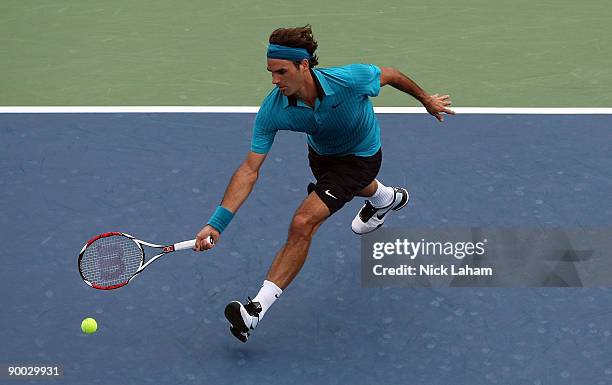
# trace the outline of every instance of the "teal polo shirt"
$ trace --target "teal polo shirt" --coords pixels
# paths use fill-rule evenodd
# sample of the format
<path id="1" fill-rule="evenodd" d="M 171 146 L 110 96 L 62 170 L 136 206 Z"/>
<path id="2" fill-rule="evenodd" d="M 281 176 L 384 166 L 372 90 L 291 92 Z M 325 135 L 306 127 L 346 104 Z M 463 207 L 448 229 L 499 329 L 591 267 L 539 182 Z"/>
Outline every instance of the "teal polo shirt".
<path id="1" fill-rule="evenodd" d="M 377 96 L 380 90 L 380 68 L 374 65 L 364 64 L 352 64 L 348 66 L 312 69 L 318 83 L 319 96 L 313 109 L 300 100 L 290 100 L 277 88 L 273 89 L 264 100 L 255 119 L 251 147 L 252 152 L 264 154 L 270 150 L 276 134 L 280 129 L 307 133 L 307 143 L 320 155 L 340 156 L 352 154 L 359 156 L 372 156 L 380 149 L 380 128 L 374 113 L 373 106 L 369 98 Z"/>

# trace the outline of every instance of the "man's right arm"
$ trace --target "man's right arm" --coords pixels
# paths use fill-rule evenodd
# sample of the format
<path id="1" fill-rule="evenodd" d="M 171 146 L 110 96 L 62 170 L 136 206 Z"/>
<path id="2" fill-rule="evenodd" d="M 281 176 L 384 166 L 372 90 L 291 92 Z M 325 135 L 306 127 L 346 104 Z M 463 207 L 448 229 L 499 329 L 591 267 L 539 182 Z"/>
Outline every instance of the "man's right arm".
<path id="1" fill-rule="evenodd" d="M 266 154 L 260 154 L 250 151 L 245 160 L 234 173 L 225 192 L 221 205 L 229 210 L 233 213 L 236 213 L 237 211 L 247 198 L 251 192 L 258 178 L 259 171 L 266 157 Z"/>
<path id="2" fill-rule="evenodd" d="M 245 160 L 237 169 L 234 173 L 227 187 L 221 203 L 221 206 L 235 214 L 240 207 L 246 200 L 251 192 L 258 178 L 259 171 L 266 157 L 266 154 L 261 154 L 250 151 Z M 220 236 L 219 231 L 207 223 L 197 235 L 195 250 L 200 251 L 209 249 L 213 247 L 208 240 L 211 235 L 216 244 Z"/>

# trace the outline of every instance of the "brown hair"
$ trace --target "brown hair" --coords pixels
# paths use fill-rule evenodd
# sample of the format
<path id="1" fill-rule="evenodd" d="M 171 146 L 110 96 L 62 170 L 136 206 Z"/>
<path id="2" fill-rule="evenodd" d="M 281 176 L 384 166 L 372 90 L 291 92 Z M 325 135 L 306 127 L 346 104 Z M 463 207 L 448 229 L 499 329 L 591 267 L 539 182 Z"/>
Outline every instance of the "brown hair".
<path id="1" fill-rule="evenodd" d="M 314 38 L 311 27 L 308 23 L 306 26 L 294 28 L 279 28 L 272 32 L 269 39 L 269 43 L 274 44 L 282 45 L 295 48 L 305 48 L 311 55 L 313 57 L 309 59 L 309 65 L 311 69 L 318 64 L 318 57 L 314 53 L 318 46 L 318 45 Z M 298 66 L 299 66 L 299 62 L 293 62 Z"/>

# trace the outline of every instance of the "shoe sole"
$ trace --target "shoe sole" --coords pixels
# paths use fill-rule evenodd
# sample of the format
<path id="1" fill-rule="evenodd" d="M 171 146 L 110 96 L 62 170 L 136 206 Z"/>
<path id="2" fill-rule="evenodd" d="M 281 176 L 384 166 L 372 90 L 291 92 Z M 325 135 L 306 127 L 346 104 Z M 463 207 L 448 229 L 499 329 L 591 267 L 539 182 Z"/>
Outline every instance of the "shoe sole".
<path id="1" fill-rule="evenodd" d="M 249 333 L 245 334 L 247 335 L 241 333 L 236 329 L 234 327 L 230 326 L 230 331 L 234 337 L 235 337 L 240 341 L 244 343 L 246 343 L 248 339 L 249 335 Z"/>
<path id="2" fill-rule="evenodd" d="M 369 231 L 361 233 L 355 232 L 351 227 L 352 232 L 357 235 L 363 235 L 371 233 L 375 231 L 385 224 L 383 222 L 376 227 Z"/>
<path id="3" fill-rule="evenodd" d="M 246 342 L 250 333 L 248 328 L 244 322 L 240 310 L 240 303 L 236 301 L 233 301 L 226 306 L 224 313 L 226 318 L 231 324 L 230 329 L 231 333 L 238 339 L 242 342 Z M 241 333 L 247 333 L 245 335 Z"/>

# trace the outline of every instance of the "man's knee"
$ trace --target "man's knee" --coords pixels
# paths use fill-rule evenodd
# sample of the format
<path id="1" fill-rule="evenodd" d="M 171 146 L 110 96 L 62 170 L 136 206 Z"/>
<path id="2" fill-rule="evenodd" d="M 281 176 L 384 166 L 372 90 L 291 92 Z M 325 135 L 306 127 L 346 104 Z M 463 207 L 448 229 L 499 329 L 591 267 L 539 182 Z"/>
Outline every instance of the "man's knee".
<path id="1" fill-rule="evenodd" d="M 289 228 L 289 237 L 310 238 L 312 234 L 318 223 L 317 219 L 312 216 L 312 215 L 304 213 L 297 213 L 293 218 Z"/>

